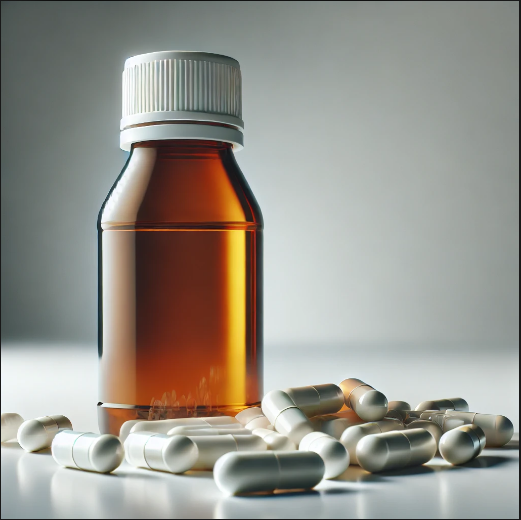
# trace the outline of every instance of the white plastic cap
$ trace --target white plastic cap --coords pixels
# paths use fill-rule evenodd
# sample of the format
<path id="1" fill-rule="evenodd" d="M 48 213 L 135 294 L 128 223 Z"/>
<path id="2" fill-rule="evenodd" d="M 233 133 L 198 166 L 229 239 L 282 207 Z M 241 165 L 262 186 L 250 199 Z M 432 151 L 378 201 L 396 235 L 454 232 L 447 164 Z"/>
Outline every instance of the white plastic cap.
<path id="1" fill-rule="evenodd" d="M 243 147 L 242 88 L 240 67 L 237 61 L 230 57 L 206 52 L 184 51 L 162 51 L 134 56 L 126 60 L 123 75 L 123 93 L 120 147 L 128 151 L 133 143 L 152 140 L 179 139 L 213 140 L 231 143 L 237 151 Z"/>

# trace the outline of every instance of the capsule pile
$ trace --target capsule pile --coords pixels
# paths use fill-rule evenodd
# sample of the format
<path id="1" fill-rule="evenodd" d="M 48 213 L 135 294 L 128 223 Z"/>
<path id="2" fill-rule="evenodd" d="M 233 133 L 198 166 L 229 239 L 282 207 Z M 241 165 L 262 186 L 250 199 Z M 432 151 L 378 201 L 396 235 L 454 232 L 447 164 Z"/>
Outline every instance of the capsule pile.
<path id="1" fill-rule="evenodd" d="M 16 438 L 23 449 L 31 453 L 50 447 L 54 459 L 59 465 L 93 472 L 108 473 L 118 468 L 124 459 L 131 465 L 148 470 L 181 473 L 191 470 L 213 470 L 215 482 L 221 491 L 229 495 L 290 489 L 311 489 L 323 479 L 336 478 L 346 471 L 349 465 L 357 465 L 369 472 L 389 471 L 427 463 L 438 453 L 448 462 L 455 465 L 463 464 L 480 455 L 484 447 L 499 447 L 509 443 L 514 431 L 511 421 L 504 416 L 481 414 L 469 411 L 468 402 L 460 397 L 424 401 L 414 409 L 405 401 L 388 401 L 384 394 L 359 379 L 349 378 L 338 384 L 326 384 L 270 391 L 263 399 L 260 407 L 247 408 L 234 417 L 223 416 L 150 421 L 138 420 L 127 421 L 121 427 L 119 436 L 74 431 L 69 419 L 61 415 L 45 416 L 25 421 L 19 414 L 7 413 L 1 415 L 1 441 L 5 442 Z"/>

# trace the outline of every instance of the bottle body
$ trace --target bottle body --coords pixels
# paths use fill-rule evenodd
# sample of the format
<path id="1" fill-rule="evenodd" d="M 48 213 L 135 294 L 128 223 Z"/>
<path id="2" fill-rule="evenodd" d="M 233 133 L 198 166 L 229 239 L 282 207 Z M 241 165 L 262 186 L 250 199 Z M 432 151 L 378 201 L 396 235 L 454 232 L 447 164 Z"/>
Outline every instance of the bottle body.
<path id="1" fill-rule="evenodd" d="M 122 422 L 132 419 L 158 419 L 238 413 L 243 407 L 259 404 L 262 394 L 262 214 L 236 162 L 230 145 L 215 141 L 149 141 L 134 145 L 128 162 L 102 207 L 98 222 L 99 244 L 99 326 L 100 392 L 98 410 L 101 433 L 117 433 Z"/>

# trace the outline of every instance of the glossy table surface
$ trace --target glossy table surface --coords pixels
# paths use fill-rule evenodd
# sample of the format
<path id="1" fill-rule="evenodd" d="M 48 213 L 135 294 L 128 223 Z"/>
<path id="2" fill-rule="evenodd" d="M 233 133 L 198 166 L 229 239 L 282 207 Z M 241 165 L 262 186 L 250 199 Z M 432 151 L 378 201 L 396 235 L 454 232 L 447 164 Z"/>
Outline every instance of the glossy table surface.
<path id="1" fill-rule="evenodd" d="M 517 434 L 508 446 L 498 449 L 486 449 L 479 458 L 463 466 L 454 467 L 437 457 L 425 466 L 373 476 L 354 465 L 337 479 L 322 482 L 313 492 L 290 492 L 264 496 L 226 497 L 217 488 L 210 472 L 192 472 L 185 475 L 175 475 L 132 468 L 126 462 L 109 476 L 58 467 L 48 450 L 35 454 L 26 453 L 14 442 L 2 444 L 2 518 L 519 518 L 519 443 Z M 421 360 L 417 351 L 390 349 L 355 350 L 335 349 L 288 349 L 267 350 L 265 389 L 338 381 L 346 377 L 358 377 L 378 387 L 392 399 L 408 400 L 413 405 L 422 400 L 460 395 L 468 400 L 476 411 L 505 414 L 510 417 L 518 430 L 518 353 L 499 351 L 473 356 L 473 351 L 439 352 L 423 353 Z M 2 348 L 2 412 L 16 411 L 26 418 L 60 413 L 68 416 L 78 431 L 96 431 L 96 347 L 16 345 Z M 468 370 L 462 370 L 468 357 L 474 358 Z M 502 374 L 494 380 L 490 374 Z"/>

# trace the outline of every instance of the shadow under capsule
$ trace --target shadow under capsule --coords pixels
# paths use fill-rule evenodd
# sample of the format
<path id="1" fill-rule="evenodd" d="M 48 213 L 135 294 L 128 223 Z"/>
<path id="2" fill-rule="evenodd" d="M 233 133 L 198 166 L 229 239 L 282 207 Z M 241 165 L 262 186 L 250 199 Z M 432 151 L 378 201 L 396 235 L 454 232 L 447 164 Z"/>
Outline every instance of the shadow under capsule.
<path id="1" fill-rule="evenodd" d="M 398 477 L 416 475 L 432 474 L 435 470 L 431 467 L 425 465 L 417 466 L 394 470 L 384 471 L 376 473 L 371 473 L 358 466 L 354 465 L 349 467 L 346 471 L 335 479 L 332 480 L 336 481 L 359 482 L 381 482 L 390 477 Z"/>
<path id="2" fill-rule="evenodd" d="M 511 458 L 498 456 L 486 455 L 481 455 L 466 463 L 458 466 L 464 468 L 489 468 L 505 464 L 509 462 L 513 462 Z"/>
<path id="3" fill-rule="evenodd" d="M 297 519 L 302 518 L 321 518 L 324 505 L 321 497 L 321 493 L 315 490 L 297 491 L 291 491 L 278 491 L 274 493 L 240 495 L 242 496 L 224 496 L 217 503 L 214 512 L 214 518 L 221 519 L 233 519 L 256 518 L 262 519 L 281 518 Z"/>

